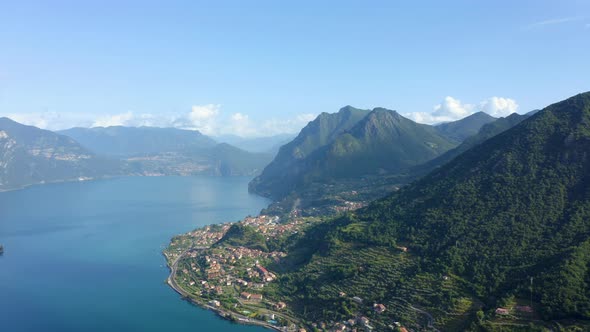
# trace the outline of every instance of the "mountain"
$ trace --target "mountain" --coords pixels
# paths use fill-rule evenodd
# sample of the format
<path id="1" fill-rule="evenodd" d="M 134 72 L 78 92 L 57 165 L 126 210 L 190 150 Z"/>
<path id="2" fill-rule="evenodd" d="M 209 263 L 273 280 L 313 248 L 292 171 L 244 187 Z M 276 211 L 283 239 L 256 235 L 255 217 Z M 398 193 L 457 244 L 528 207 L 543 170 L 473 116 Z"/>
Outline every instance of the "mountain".
<path id="1" fill-rule="evenodd" d="M 225 143 L 221 143 L 211 148 L 201 149 L 193 149 L 185 151 L 187 156 L 196 160 L 203 158 L 210 161 L 212 165 L 213 175 L 232 176 L 238 176 L 245 175 L 249 176 L 259 174 L 272 158 L 271 153 L 254 153 L 246 151 Z"/>
<path id="2" fill-rule="evenodd" d="M 229 176 L 240 175 L 250 176 L 259 174 L 272 158 L 271 153 L 256 153 L 248 152 L 224 143 L 219 143 L 197 131 L 168 128 L 146 127 L 116 127 L 76 128 L 69 129 L 59 132 L 75 139 L 90 150 L 100 155 L 105 155 L 119 158 L 127 164 L 130 174 L 139 175 L 177 175 L 181 176 L 200 175 Z"/>
<path id="3" fill-rule="evenodd" d="M 259 177 L 253 180 L 250 187 L 253 191 L 276 198 L 281 198 L 293 191 L 300 190 L 313 182 L 328 182 L 341 179 L 390 174 L 399 174 L 406 171 L 411 167 L 428 161 L 456 146 L 456 143 L 440 135 L 435 127 L 416 123 L 393 111 L 381 108 L 375 108 L 353 124 L 349 123 L 349 127 L 338 131 L 322 145 L 312 151 L 298 155 L 299 158 L 291 158 L 290 163 L 279 159 L 282 155 L 278 155 Z M 306 127 L 302 132 L 310 130 Z"/>
<path id="4" fill-rule="evenodd" d="M 344 320 L 356 314 L 366 314 L 379 331 L 395 320 L 414 329 L 468 330 L 495 331 L 502 327 L 511 330 L 537 330 L 576 325 L 571 330 L 587 330 L 590 317 L 590 155 L 590 91 L 549 106 L 509 129 L 473 147 L 423 178 L 356 212 L 312 227 L 288 251 L 288 257 L 271 268 L 281 274 L 276 291 L 305 321 Z M 384 303 L 388 310 L 381 314 L 373 313 L 372 303 Z M 360 297 L 361 301 L 353 301 L 341 294 Z M 508 314 L 495 310 L 501 306 Z M 559 320 L 557 325 L 549 320 Z"/>
<path id="5" fill-rule="evenodd" d="M 232 135 L 225 135 L 214 138 L 220 142 L 229 144 L 249 152 L 260 153 L 270 153 L 276 156 L 281 146 L 287 144 L 295 138 L 295 135 L 291 134 L 281 134 L 273 136 L 248 138 Z"/>
<path id="6" fill-rule="evenodd" d="M 284 177 L 283 173 L 293 167 L 299 162 L 315 151 L 329 144 L 340 134 L 351 128 L 371 111 L 358 109 L 350 106 L 346 106 L 339 110 L 339 112 L 333 114 L 325 113 L 321 114 L 302 129 L 295 139 L 281 147 L 278 153 L 269 165 L 266 166 L 262 174 L 252 181 L 249 186 L 250 190 L 265 196 L 272 197 L 279 197 L 287 193 L 289 189 L 282 187 L 281 182 Z"/>
<path id="7" fill-rule="evenodd" d="M 41 183 L 92 178 L 121 174 L 121 164 L 117 161 L 98 157 L 94 154 L 69 137 L 34 127 L 23 125 L 6 118 L 0 118 L 0 190 L 13 189 L 28 185 Z"/>
<path id="8" fill-rule="evenodd" d="M 398 112 L 380 108 L 376 108 L 347 132 L 342 133 L 331 143 L 326 147 L 314 153 L 312 176 L 314 180 L 324 177 L 329 178 L 347 178 L 388 173 L 399 173 L 414 165 L 423 163 L 452 148 L 454 144 L 437 133 L 436 129 L 431 126 L 419 124 L 402 116 Z"/>
<path id="9" fill-rule="evenodd" d="M 484 112 L 478 112 L 456 121 L 444 123 L 435 126 L 438 132 L 442 135 L 457 142 L 463 142 L 466 138 L 477 134 L 481 127 L 496 120 L 497 119 Z"/>
<path id="10" fill-rule="evenodd" d="M 477 145 L 513 127 L 535 113 L 531 112 L 523 115 L 514 113 L 506 117 L 497 119 L 492 122 L 483 125 L 475 135 L 465 138 L 459 146 L 446 152 L 440 156 L 424 164 L 416 166 L 411 172 L 415 178 L 428 173 L 434 169 L 447 163 L 459 155 Z"/>
<path id="11" fill-rule="evenodd" d="M 134 127 L 112 126 L 113 127 L 75 128 L 59 131 L 58 133 L 72 138 L 90 150 L 100 155 L 123 156 L 150 154 L 165 152 L 180 151 L 191 148 L 203 148 L 212 147 L 217 144 L 214 140 L 204 135 L 197 131 L 172 128 L 142 127 Z"/>

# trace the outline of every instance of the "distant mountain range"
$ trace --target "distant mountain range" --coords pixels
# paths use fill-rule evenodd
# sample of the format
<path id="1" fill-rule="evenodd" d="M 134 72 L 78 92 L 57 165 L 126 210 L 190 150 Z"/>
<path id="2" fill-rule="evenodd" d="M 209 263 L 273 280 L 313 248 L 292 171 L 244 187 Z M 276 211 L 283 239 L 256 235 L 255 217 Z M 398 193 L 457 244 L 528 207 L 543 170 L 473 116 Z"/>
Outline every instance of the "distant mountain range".
<path id="1" fill-rule="evenodd" d="M 434 169 L 443 165 L 449 162 L 462 153 L 503 132 L 513 127 L 533 114 L 535 112 L 531 112 L 523 115 L 514 113 L 504 118 L 500 118 L 482 125 L 478 132 L 471 136 L 466 137 L 460 145 L 448 151 L 436 158 L 426 163 L 414 167 L 410 172 L 413 177 L 418 177 L 421 175 L 425 175 Z"/>
<path id="2" fill-rule="evenodd" d="M 0 190 L 14 189 L 33 184 L 52 182 L 80 180 L 127 175 L 145 175 L 149 176 L 166 175 L 207 175 L 224 176 L 245 175 L 250 176 L 259 173 L 272 157 L 271 153 L 254 153 L 245 151 L 225 143 L 219 144 L 214 140 L 196 131 L 165 128 L 140 127 L 74 128 L 56 133 L 30 126 L 23 125 L 6 118 L 0 118 Z"/>
<path id="3" fill-rule="evenodd" d="M 126 162 L 130 173 L 142 175 L 212 175 L 221 176 L 244 175 L 250 176 L 259 173 L 272 158 L 272 153 L 254 153 L 243 150 L 225 143 L 219 143 L 195 130 L 185 130 L 173 128 L 133 127 L 117 127 L 74 128 L 59 132 L 70 136 L 92 151 L 98 154 L 117 157 Z"/>
<path id="4" fill-rule="evenodd" d="M 218 142 L 194 130 L 183 130 L 172 128 L 140 127 L 133 127 L 113 126 L 111 127 L 75 128 L 59 131 L 57 133 L 71 137 L 82 145 L 98 154 L 114 156 L 128 156 L 154 154 L 165 152 L 170 152 L 181 151 L 189 149 L 198 149 L 214 147 Z"/>
<path id="5" fill-rule="evenodd" d="M 80 180 L 99 177 L 119 175 L 123 174 L 123 167 L 119 161 L 101 157 L 82 146 L 72 138 L 34 127 L 22 125 L 7 118 L 0 118 L 0 190 L 4 190 L 18 188 L 32 184 L 48 182 Z"/>
<path id="6" fill-rule="evenodd" d="M 0 129 L 4 128 L 6 145 L 2 151 L 5 176 L 0 189 L 19 187 L 28 184 L 122 175 L 194 175 L 198 174 L 222 176 L 235 175 L 260 175 L 251 182 L 250 189 L 259 194 L 279 200 L 294 192 L 301 192 L 310 187 L 337 182 L 362 180 L 368 187 L 373 185 L 367 178 L 377 177 L 383 192 L 390 191 L 392 185 L 403 184 L 443 164 L 478 141 L 477 135 L 473 136 L 482 126 L 492 124 L 504 128 L 516 119 L 498 121 L 484 113 L 477 113 L 458 121 L 432 126 L 415 123 L 394 111 L 381 108 L 365 110 L 347 106 L 334 114 L 323 113 L 310 123 L 292 140 L 290 134 L 261 138 L 241 138 L 229 135 L 218 139 L 240 146 L 244 149 L 225 143 L 219 143 L 197 131 L 168 128 L 140 127 L 121 127 L 72 128 L 54 133 L 3 119 Z M 68 163 L 60 156 L 32 154 L 41 149 L 72 152 Z M 35 134 L 46 138 L 34 140 Z M 480 140 L 491 135 L 483 133 Z"/>
<path id="7" fill-rule="evenodd" d="M 483 112 L 478 112 L 457 121 L 450 122 L 439 124 L 435 126 L 438 132 L 449 139 L 459 142 L 465 141 L 463 140 L 478 133 L 481 127 L 489 123 L 496 121 L 497 119 Z"/>

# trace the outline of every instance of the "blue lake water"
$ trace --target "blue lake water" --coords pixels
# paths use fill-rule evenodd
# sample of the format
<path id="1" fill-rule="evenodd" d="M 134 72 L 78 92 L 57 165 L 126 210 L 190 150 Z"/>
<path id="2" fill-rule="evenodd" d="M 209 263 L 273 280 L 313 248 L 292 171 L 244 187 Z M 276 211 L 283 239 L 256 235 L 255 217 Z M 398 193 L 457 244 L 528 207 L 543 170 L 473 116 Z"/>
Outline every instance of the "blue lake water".
<path id="1" fill-rule="evenodd" d="M 249 214 L 255 215 L 268 204 L 267 200 L 247 192 L 248 178 L 180 177 L 143 178 L 136 177 L 77 183 L 68 183 L 37 186 L 18 191 L 0 193 L 0 242 L 5 248 L 5 253 L 0 258 L 0 331 L 14 332 L 27 331 L 235 331 L 265 331 L 257 327 L 237 325 L 221 319 L 211 312 L 201 309 L 181 300 L 178 294 L 164 283 L 168 273 L 161 251 L 172 236 L 207 224 L 238 220 Z"/>

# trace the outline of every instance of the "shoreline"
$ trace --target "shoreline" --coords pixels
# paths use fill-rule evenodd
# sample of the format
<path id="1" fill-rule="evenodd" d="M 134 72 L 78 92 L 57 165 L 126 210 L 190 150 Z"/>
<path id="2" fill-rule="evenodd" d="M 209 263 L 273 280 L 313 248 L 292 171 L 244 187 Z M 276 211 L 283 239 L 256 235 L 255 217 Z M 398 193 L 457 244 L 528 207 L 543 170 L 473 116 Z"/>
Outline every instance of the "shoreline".
<path id="1" fill-rule="evenodd" d="M 205 303 L 199 301 L 190 296 L 189 293 L 185 292 L 174 280 L 174 275 L 176 271 L 176 265 L 185 253 L 183 253 L 172 263 L 172 267 L 168 262 L 168 258 L 163 252 L 162 254 L 167 261 L 167 266 L 170 272 L 168 277 L 166 280 L 167 285 L 170 287 L 184 299 L 188 301 L 192 304 L 204 309 L 212 311 L 220 317 L 230 322 L 245 325 L 254 325 L 277 331 L 283 331 L 283 329 L 263 321 L 251 319 L 236 313 L 226 311 L 223 309 L 217 308 Z M 230 318 L 233 316 L 237 318 L 236 320 Z"/>
<path id="2" fill-rule="evenodd" d="M 248 175 L 209 175 L 205 174 L 185 175 L 153 175 L 131 174 L 126 175 L 111 175 L 95 177 L 90 177 L 82 179 L 78 178 L 65 179 L 59 180 L 49 181 L 26 184 L 16 187 L 0 189 L 0 193 L 12 192 L 17 191 L 28 189 L 34 187 L 39 187 L 48 185 L 73 183 L 92 182 L 115 179 L 125 178 L 148 177 L 148 178 L 155 177 L 178 177 L 182 178 L 189 177 L 203 177 L 222 178 L 226 177 L 228 178 L 241 177 L 252 178 Z M 270 199 L 257 193 L 250 193 L 269 200 Z"/>
<path id="3" fill-rule="evenodd" d="M 113 176 L 94 177 L 90 177 L 82 179 L 78 178 L 65 179 L 52 181 L 25 184 L 17 187 L 5 189 L 0 189 L 0 193 L 11 192 L 28 189 L 34 187 L 49 185 L 56 184 L 73 183 L 84 182 L 92 182 L 102 180 L 114 179 L 119 178 L 124 176 L 113 175 Z"/>

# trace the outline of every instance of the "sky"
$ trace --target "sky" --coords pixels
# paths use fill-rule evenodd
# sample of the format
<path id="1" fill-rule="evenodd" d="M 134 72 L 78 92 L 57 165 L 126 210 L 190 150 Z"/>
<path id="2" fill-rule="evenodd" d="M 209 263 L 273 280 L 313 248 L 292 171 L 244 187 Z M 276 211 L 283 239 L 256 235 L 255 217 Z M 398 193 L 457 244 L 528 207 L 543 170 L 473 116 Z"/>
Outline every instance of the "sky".
<path id="1" fill-rule="evenodd" d="M 8 116 L 17 121 L 53 130 L 77 126 L 142 125 L 196 129 L 210 135 L 264 136 L 297 132 L 309 121 L 322 112 L 332 113 L 347 105 L 363 108 L 386 107 L 422 123 L 434 123 L 456 120 L 477 111 L 485 111 L 496 116 L 539 109 L 578 93 L 590 90 L 590 1 L 516 1 L 270 1 L 132 1 L 58 1 L 0 0 L 0 116 Z"/>

